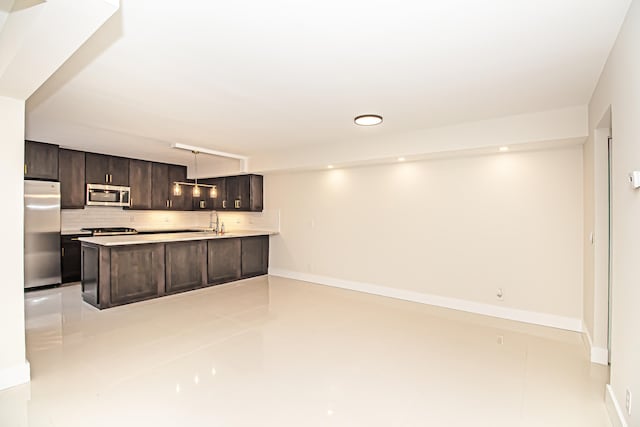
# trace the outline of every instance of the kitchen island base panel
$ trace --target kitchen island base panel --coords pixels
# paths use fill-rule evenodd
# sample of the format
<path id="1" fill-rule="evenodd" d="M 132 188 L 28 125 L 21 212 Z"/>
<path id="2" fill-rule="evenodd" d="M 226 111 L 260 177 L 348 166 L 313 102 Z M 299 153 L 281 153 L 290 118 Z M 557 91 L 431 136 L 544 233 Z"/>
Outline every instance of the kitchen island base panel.
<path id="1" fill-rule="evenodd" d="M 225 239 L 221 240 L 212 240 L 208 241 L 207 265 L 208 267 L 208 282 L 212 284 L 217 284 L 237 280 L 242 277 L 241 270 L 241 239 Z"/>
<path id="2" fill-rule="evenodd" d="M 178 242 L 165 244 L 166 293 L 176 293 L 199 288 L 207 285 L 207 260 L 206 255 L 207 245 L 207 241 L 188 241 L 186 242 Z"/>
<path id="3" fill-rule="evenodd" d="M 257 236 L 218 239 L 110 246 L 104 246 L 89 242 L 82 242 L 82 293 L 84 301 L 100 309 L 151 299 L 163 296 L 266 274 L 268 270 L 269 236 Z"/>
<path id="4" fill-rule="evenodd" d="M 84 301 L 96 307 L 99 307 L 98 294 L 99 273 L 100 247 L 91 245 L 87 245 L 81 244 L 81 280 L 82 296 Z"/>
<path id="5" fill-rule="evenodd" d="M 109 279 L 110 287 L 110 305 L 117 305 L 140 301 L 164 295 L 165 289 L 164 261 L 165 245 L 159 244 L 111 248 L 110 255 L 109 269 L 101 269 L 102 271 L 109 270 L 110 275 Z M 105 258 L 104 262 L 109 260 Z"/>

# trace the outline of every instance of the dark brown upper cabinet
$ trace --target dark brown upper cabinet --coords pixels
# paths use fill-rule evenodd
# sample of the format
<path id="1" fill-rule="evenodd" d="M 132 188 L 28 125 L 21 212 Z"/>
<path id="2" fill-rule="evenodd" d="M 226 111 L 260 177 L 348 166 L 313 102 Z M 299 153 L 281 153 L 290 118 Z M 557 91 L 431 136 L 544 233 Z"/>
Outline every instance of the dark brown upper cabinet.
<path id="1" fill-rule="evenodd" d="M 249 174 L 224 178 L 224 199 L 222 199 L 222 206 L 221 210 L 247 211 L 258 212 L 263 210 L 263 178 L 261 175 Z"/>
<path id="2" fill-rule="evenodd" d="M 224 179 L 218 178 L 207 178 L 205 179 L 199 179 L 197 183 L 208 185 L 207 187 L 201 187 L 201 196 L 197 198 L 193 196 L 193 201 L 192 205 L 194 210 L 220 210 L 216 207 L 218 203 L 221 205 L 220 196 L 220 192 L 221 186 L 219 185 L 219 181 Z M 211 189 L 210 185 L 216 185 L 216 197 L 211 197 Z"/>
<path id="3" fill-rule="evenodd" d="M 188 186 L 181 186 L 181 195 L 175 195 L 173 190 L 174 182 L 186 182 L 187 178 L 187 170 L 186 166 L 176 165 L 169 164 L 168 176 L 169 180 L 167 184 L 169 188 L 169 209 L 174 210 L 191 210 L 191 205 L 192 201 L 191 194 L 192 187 Z"/>
<path id="4" fill-rule="evenodd" d="M 169 165 L 167 164 L 154 162 L 152 165 L 152 184 L 151 197 L 152 209 L 157 210 L 169 209 L 169 191 L 170 189 L 168 184 L 169 180 Z"/>
<path id="5" fill-rule="evenodd" d="M 95 153 L 86 153 L 86 182 L 93 184 L 106 184 L 122 186 L 129 186 L 129 159 L 121 157 L 104 155 Z"/>
<path id="6" fill-rule="evenodd" d="M 31 141 L 25 141 L 24 166 L 24 177 L 28 179 L 35 179 L 56 181 L 59 179 L 58 168 L 58 145 L 49 144 Z"/>
<path id="7" fill-rule="evenodd" d="M 130 202 L 131 202 L 130 209 L 152 209 L 152 162 L 134 159 L 130 159 L 129 164 L 129 185 L 131 189 Z"/>
<path id="8" fill-rule="evenodd" d="M 192 187 L 181 185 L 181 195 L 175 195 L 173 190 L 174 182 L 186 182 L 187 169 L 186 166 L 158 163 L 154 162 L 152 165 L 151 202 L 151 208 L 155 210 L 191 210 L 191 202 L 192 204 L 191 191 Z"/>
<path id="9" fill-rule="evenodd" d="M 214 210 L 222 210 L 227 207 L 228 202 L 226 198 L 226 180 L 223 176 L 218 178 L 212 178 L 210 184 L 216 186 L 216 193 L 217 193 L 216 197 L 212 199 L 213 207 Z"/>
<path id="10" fill-rule="evenodd" d="M 70 150 L 66 149 L 60 149 L 58 155 L 61 204 L 62 209 L 84 208 L 85 204 L 85 153 L 81 151 Z"/>

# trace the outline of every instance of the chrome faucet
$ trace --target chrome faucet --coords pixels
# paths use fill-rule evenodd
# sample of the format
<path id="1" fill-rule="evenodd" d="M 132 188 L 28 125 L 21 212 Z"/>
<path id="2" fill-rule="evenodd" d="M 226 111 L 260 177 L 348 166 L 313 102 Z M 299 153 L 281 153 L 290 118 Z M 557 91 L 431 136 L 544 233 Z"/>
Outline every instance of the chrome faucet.
<path id="1" fill-rule="evenodd" d="M 217 211 L 210 211 L 210 217 L 209 228 L 213 230 L 217 235 L 219 231 L 219 217 Z M 216 218 L 215 223 L 215 229 L 214 226 L 213 221 L 213 217 L 214 213 Z"/>

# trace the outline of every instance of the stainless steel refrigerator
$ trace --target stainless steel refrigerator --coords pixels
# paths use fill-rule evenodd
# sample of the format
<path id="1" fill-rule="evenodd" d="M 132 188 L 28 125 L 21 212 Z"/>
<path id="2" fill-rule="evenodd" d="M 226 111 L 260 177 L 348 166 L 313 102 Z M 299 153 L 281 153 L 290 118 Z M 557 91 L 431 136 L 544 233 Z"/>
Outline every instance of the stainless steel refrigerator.
<path id="1" fill-rule="evenodd" d="M 61 283 L 60 222 L 60 186 L 59 182 L 24 180 L 24 278 L 25 288 Z"/>

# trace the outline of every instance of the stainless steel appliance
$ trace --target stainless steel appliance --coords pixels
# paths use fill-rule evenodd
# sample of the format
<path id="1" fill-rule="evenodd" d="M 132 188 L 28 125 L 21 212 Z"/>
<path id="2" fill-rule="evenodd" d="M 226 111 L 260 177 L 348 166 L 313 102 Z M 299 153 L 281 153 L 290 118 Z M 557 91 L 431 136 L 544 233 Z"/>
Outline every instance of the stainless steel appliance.
<path id="1" fill-rule="evenodd" d="M 87 184 L 86 205 L 109 206 L 113 206 L 130 207 L 130 187 L 118 186 L 99 184 Z"/>
<path id="2" fill-rule="evenodd" d="M 80 230 L 91 232 L 93 236 L 100 236 L 121 235 L 126 235 L 137 234 L 137 230 L 132 228 L 120 227 L 99 227 L 93 228 L 89 227 L 87 228 L 83 228 Z"/>
<path id="3" fill-rule="evenodd" d="M 61 283 L 60 234 L 60 184 L 56 182 L 24 180 L 24 284 L 25 288 Z"/>

